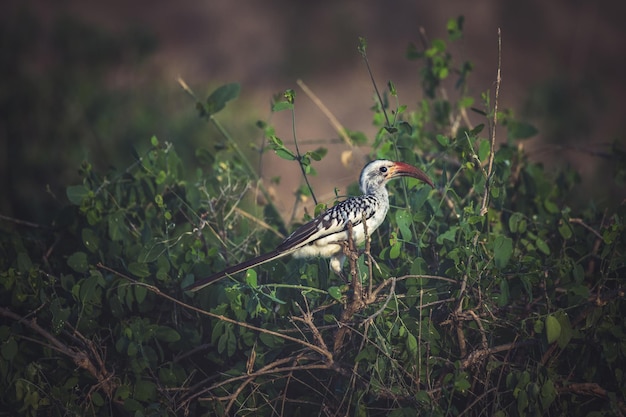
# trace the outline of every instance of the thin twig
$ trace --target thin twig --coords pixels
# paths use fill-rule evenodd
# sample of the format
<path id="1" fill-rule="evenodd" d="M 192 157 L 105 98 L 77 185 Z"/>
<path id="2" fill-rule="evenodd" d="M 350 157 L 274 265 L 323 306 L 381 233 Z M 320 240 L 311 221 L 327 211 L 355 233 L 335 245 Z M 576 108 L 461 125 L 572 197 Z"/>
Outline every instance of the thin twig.
<path id="1" fill-rule="evenodd" d="M 262 333 L 264 333 L 296 343 L 308 348 L 322 355 L 330 363 L 334 362 L 332 353 L 308 342 L 277 332 L 255 326 L 229 318 L 225 316 L 209 312 L 183 302 L 161 291 L 158 287 L 145 283 L 137 281 L 128 276 L 101 263 L 98 263 L 97 266 L 127 280 L 135 285 L 144 287 L 155 294 L 168 300 L 180 306 L 206 316 Z"/>
<path id="2" fill-rule="evenodd" d="M 491 130 L 490 134 L 491 138 L 489 160 L 487 172 L 487 178 L 485 184 L 485 191 L 480 212 L 480 216 L 484 216 L 488 210 L 488 205 L 489 195 L 493 171 L 493 163 L 495 154 L 496 129 L 498 118 L 498 110 L 499 94 L 501 82 L 501 70 L 502 46 L 501 29 L 498 27 L 498 60 L 494 99 L 493 116 Z"/>
<path id="3" fill-rule="evenodd" d="M 392 298 L 395 294 L 395 290 L 396 280 L 393 276 L 388 280 L 391 281 L 391 286 L 387 298 L 381 307 L 381 308 L 364 320 L 362 324 L 366 326 L 373 322 L 375 318 L 381 314 L 386 308 Z"/>
<path id="4" fill-rule="evenodd" d="M 338 134 L 343 140 L 346 144 L 353 148 L 354 145 L 350 137 L 347 135 L 346 130 L 339 121 L 317 96 L 302 80 L 298 79 L 296 82 L 304 92 L 322 112 L 328 119 L 330 123 Z"/>
<path id="5" fill-rule="evenodd" d="M 574 224 L 578 224 L 592 233 L 599 239 L 603 240 L 604 239 L 602 235 L 597 231 L 590 226 L 585 223 L 583 219 L 579 218 L 569 218 L 569 222 Z"/>
<path id="6" fill-rule="evenodd" d="M 381 107 L 381 111 L 382 111 L 385 118 L 387 127 L 391 128 L 392 126 L 386 111 L 383 100 L 378 88 L 375 80 L 373 74 L 372 70 L 370 66 L 366 51 L 367 48 L 365 38 L 360 38 L 361 43 L 359 47 L 359 51 L 366 65 L 372 83 Z"/>
<path id="7" fill-rule="evenodd" d="M 313 189 L 309 181 L 308 176 L 306 172 L 304 164 L 302 162 L 303 158 L 299 148 L 297 137 L 296 129 L 295 110 L 295 106 L 292 106 L 291 110 L 292 122 L 292 131 L 293 137 L 296 153 L 296 161 L 297 161 L 303 176 L 312 198 L 317 207 L 318 202 Z"/>
<path id="8" fill-rule="evenodd" d="M 50 343 L 48 347 L 65 355 L 71 359 L 76 366 L 88 372 L 92 377 L 96 379 L 108 398 L 113 398 L 115 390 L 117 389 L 117 383 L 112 379 L 113 374 L 104 367 L 104 362 L 97 354 L 92 345 L 91 353 L 97 358 L 96 363 L 91 359 L 89 354 L 83 351 L 65 344 L 37 323 L 35 318 L 26 320 L 21 316 L 4 307 L 0 307 L 0 315 L 13 320 L 22 324 L 29 328 Z M 80 339 L 85 340 L 82 334 Z"/>

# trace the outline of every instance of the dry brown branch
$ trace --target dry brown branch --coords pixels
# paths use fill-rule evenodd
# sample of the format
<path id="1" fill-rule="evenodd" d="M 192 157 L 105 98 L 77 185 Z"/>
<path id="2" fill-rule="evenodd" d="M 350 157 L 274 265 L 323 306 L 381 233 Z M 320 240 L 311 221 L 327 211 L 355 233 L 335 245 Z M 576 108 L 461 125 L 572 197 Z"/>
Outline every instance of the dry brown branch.
<path id="1" fill-rule="evenodd" d="M 188 403 L 197 399 L 203 401 L 229 401 L 230 407 L 238 395 L 249 384 L 258 378 L 262 376 L 277 374 L 289 374 L 294 371 L 328 370 L 348 376 L 349 372 L 337 366 L 326 363 L 315 362 L 308 364 L 300 364 L 300 362 L 309 360 L 316 361 L 317 357 L 305 354 L 295 356 L 280 359 L 269 364 L 251 374 L 244 374 L 220 381 L 194 393 L 194 388 L 198 388 L 198 384 L 190 389 L 191 394 L 182 402 L 180 408 L 185 408 Z M 242 381 L 241 385 L 232 393 L 224 397 L 219 397 L 213 396 L 201 397 L 207 395 L 211 392 L 224 386 L 238 381 Z M 282 366 L 290 362 L 297 364 L 295 365 L 291 364 L 287 366 Z"/>
<path id="2" fill-rule="evenodd" d="M 577 224 L 581 226 L 589 231 L 595 235 L 598 239 L 603 240 L 603 236 L 597 231 L 590 226 L 585 223 L 583 219 L 579 218 L 570 218 L 568 219 L 570 223 Z"/>
<path id="3" fill-rule="evenodd" d="M 527 341 L 519 342 L 505 344 L 485 349 L 479 349 L 471 352 L 461 363 L 461 368 L 466 369 L 477 365 L 490 355 L 501 352 L 505 351 L 509 351 L 520 347 L 529 345 L 535 342 L 532 340 Z"/>
<path id="4" fill-rule="evenodd" d="M 489 160 L 487 172 L 487 180 L 485 184 L 485 191 L 480 212 L 480 215 L 483 216 L 487 213 L 490 188 L 493 171 L 493 164 L 495 153 L 496 130 L 498 119 L 498 110 L 499 94 L 501 82 L 502 44 L 501 29 L 498 27 L 498 59 L 494 99 L 493 115 L 492 124 L 490 130 L 490 141 L 491 139 L 490 147 Z"/>
<path id="5" fill-rule="evenodd" d="M 306 298 L 307 297 L 303 297 L 305 302 L 307 305 L 307 312 L 303 311 L 299 304 L 297 302 L 296 304 L 300 311 L 303 317 L 292 316 L 291 319 L 295 321 L 300 321 L 304 323 L 310 330 L 313 335 L 314 339 L 320 348 L 328 352 L 328 349 L 319 330 L 313 321 L 313 315 L 310 311 Z"/>
<path id="6" fill-rule="evenodd" d="M 357 262 L 359 255 L 353 237 L 353 226 L 351 222 L 348 222 L 348 241 L 343 244 L 344 255 L 349 259 L 352 291 L 353 290 L 351 299 L 346 304 L 339 318 L 339 327 L 336 333 L 333 348 L 334 354 L 337 354 L 343 346 L 345 337 L 350 329 L 348 326 L 342 325 L 350 320 L 358 312 L 365 306 L 363 298 L 363 290 L 361 281 L 357 269 Z"/>
<path id="7" fill-rule="evenodd" d="M 45 340 L 48 344 L 46 346 L 63 354 L 71 359 L 76 366 L 88 372 L 92 377 L 96 379 L 98 385 L 109 399 L 113 399 L 117 384 L 112 373 L 108 371 L 104 365 L 104 361 L 100 356 L 94 344 L 86 339 L 74 329 L 74 335 L 87 343 L 89 349 L 89 353 L 72 346 L 67 345 L 38 324 L 35 318 L 29 319 L 24 318 L 5 307 L 0 307 L 0 315 L 25 325 Z"/>
<path id="8" fill-rule="evenodd" d="M 332 353 L 306 341 L 281 333 L 251 325 L 247 323 L 238 321 L 225 316 L 206 311 L 183 302 L 169 295 L 164 293 L 157 287 L 149 284 L 136 281 L 130 277 L 100 263 L 97 266 L 127 280 L 135 285 L 142 286 L 155 294 L 168 300 L 180 306 L 203 315 L 210 317 L 258 332 L 264 333 L 290 341 L 299 344 L 316 352 L 326 359 L 331 365 L 334 361 Z"/>
<path id="9" fill-rule="evenodd" d="M 381 308 L 371 315 L 365 319 L 362 323 L 366 327 L 373 322 L 373 320 L 385 310 L 388 304 L 391 299 L 395 294 L 395 290 L 396 280 L 393 276 L 387 280 L 386 279 L 384 283 L 391 282 L 391 286 L 387 297 Z M 376 294 L 371 294 L 367 301 L 368 303 L 376 301 Z M 382 284 L 377 289 L 377 290 L 381 288 Z"/>
<path id="10" fill-rule="evenodd" d="M 610 398 L 610 393 L 605 389 L 596 383 L 573 383 L 558 388 L 557 390 L 559 394 L 574 393 L 580 395 L 594 396 L 606 399 Z M 618 408 L 617 412 L 619 416 L 624 416 L 626 413 L 626 405 L 623 401 L 619 400 L 614 400 Z"/>
<path id="11" fill-rule="evenodd" d="M 481 343 L 482 349 L 488 349 L 488 342 L 486 337 L 486 333 L 481 320 L 477 314 L 472 310 L 467 310 L 468 314 L 470 314 L 476 323 L 480 331 L 481 337 Z"/>

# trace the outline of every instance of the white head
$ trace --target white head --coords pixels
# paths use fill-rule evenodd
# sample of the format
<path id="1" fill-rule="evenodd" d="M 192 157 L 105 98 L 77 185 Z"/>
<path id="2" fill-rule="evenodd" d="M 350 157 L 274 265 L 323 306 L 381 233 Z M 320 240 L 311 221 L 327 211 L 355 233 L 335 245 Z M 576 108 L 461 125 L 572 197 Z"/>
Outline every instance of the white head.
<path id="1" fill-rule="evenodd" d="M 366 165 L 361 172 L 360 181 L 360 188 L 364 194 L 374 194 L 383 189 L 388 181 L 394 178 L 405 176 L 416 178 L 428 184 L 434 188 L 434 184 L 426 174 L 422 170 L 402 162 L 397 162 L 386 160 L 374 160 Z"/>

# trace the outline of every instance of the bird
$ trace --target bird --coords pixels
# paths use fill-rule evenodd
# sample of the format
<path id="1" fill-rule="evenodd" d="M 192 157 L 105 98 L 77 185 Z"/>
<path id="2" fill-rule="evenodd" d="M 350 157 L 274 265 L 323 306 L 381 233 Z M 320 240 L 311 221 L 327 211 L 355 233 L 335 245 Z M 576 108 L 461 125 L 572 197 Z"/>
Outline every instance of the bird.
<path id="1" fill-rule="evenodd" d="M 369 162 L 361 171 L 359 183 L 362 195 L 349 198 L 328 209 L 307 223 L 299 227 L 272 251 L 232 266 L 199 280 L 182 290 L 195 292 L 221 279 L 288 255 L 298 258 L 309 258 L 317 256 L 330 259 L 329 264 L 332 271 L 341 277 L 345 257 L 342 243 L 348 241 L 349 222 L 351 223 L 354 243 L 358 245 L 365 241 L 366 231 L 369 236 L 383 223 L 389 208 L 389 197 L 386 185 L 390 180 L 400 177 L 411 177 L 422 181 L 434 188 L 432 180 L 420 169 L 406 163 L 380 159 Z M 365 218 L 366 227 L 362 224 Z"/>

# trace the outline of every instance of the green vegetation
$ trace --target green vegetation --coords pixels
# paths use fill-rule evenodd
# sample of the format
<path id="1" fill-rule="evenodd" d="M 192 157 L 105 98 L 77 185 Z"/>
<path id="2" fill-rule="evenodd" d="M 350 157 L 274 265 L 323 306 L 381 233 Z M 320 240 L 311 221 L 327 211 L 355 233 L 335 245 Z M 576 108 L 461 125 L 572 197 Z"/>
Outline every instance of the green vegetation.
<path id="1" fill-rule="evenodd" d="M 83 183 L 67 187 L 68 206 L 58 212 L 49 228 L 3 221 L 0 239 L 0 396 L 3 411 L 13 415 L 122 415 L 145 416 L 188 415 L 520 416 L 537 415 L 605 416 L 626 414 L 626 297 L 626 219 L 623 205 L 614 213 L 592 204 L 577 212 L 568 205 L 579 178 L 571 169 L 554 174 L 528 159 L 519 143 L 536 129 L 497 107 L 499 76 L 494 90 L 476 99 L 467 94 L 471 63 L 455 63 L 446 44 L 462 36 L 462 18 L 448 23 L 450 39 L 408 49 L 409 58 L 419 60 L 424 97 L 412 111 L 401 102 L 392 81 L 384 91 L 377 86 L 372 118 L 379 129 L 371 144 L 371 157 L 399 160 L 423 167 L 436 181 L 435 191 L 412 180 L 391 183 L 392 207 L 386 223 L 373 234 L 362 255 L 350 248 L 350 285 L 331 275 L 324 260 L 283 260 L 190 294 L 181 290 L 197 278 L 275 246 L 293 225 L 285 226 L 270 203 L 257 216 L 241 210 L 250 190 L 264 191 L 263 184 L 219 118 L 220 112 L 240 92 L 237 84 L 224 85 L 196 104 L 200 115 L 224 137 L 219 149 L 197 149 L 196 156 L 201 168 L 191 174 L 171 143 L 151 137 L 148 150 L 122 172 L 102 174 L 87 161 L 79 168 Z M 304 181 L 327 152 L 322 148 L 305 152 L 278 137 L 272 126 L 261 123 L 270 151 L 300 166 Z M 298 99 L 291 89 L 275 101 L 273 111 L 294 111 Z M 496 147 L 495 129 L 507 129 L 507 141 Z M 364 135 L 346 131 L 356 144 L 364 144 Z M 367 63 L 367 45 L 362 38 L 358 49 Z M 453 80 L 457 99 L 444 89 Z M 316 195 L 307 185 L 300 192 Z M 482 120 L 473 125 L 469 113 Z"/>

